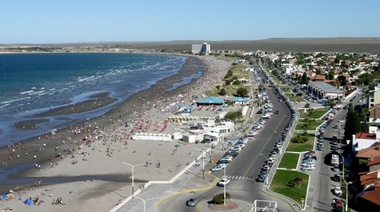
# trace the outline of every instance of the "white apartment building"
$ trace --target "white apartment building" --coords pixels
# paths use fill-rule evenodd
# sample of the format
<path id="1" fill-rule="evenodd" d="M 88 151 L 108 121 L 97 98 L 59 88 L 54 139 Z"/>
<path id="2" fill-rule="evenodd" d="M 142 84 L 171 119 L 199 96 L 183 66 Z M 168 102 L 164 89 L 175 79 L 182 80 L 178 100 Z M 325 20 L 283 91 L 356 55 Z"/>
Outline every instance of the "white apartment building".
<path id="1" fill-rule="evenodd" d="M 210 53 L 211 51 L 211 49 L 210 44 L 206 43 L 202 43 L 204 44 L 192 44 L 192 53 L 195 54 L 206 54 L 206 55 Z"/>

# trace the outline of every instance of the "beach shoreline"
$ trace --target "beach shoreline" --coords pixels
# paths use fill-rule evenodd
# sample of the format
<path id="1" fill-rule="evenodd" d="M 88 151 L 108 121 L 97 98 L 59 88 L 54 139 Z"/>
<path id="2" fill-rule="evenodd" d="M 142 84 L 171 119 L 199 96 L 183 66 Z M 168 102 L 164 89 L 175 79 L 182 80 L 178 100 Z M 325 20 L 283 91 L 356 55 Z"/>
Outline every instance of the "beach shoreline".
<path id="1" fill-rule="evenodd" d="M 131 164 L 144 163 L 145 171 L 135 176 L 141 181 L 156 180 L 168 180 L 194 159 L 194 155 L 189 154 L 195 147 L 202 148 L 201 144 L 194 145 L 181 142 L 180 148 L 174 147 L 174 142 L 142 141 L 131 140 L 131 133 L 126 131 L 125 123 L 129 120 L 143 120 L 152 122 L 152 128 L 155 124 L 162 128 L 163 121 L 170 112 L 164 111 L 165 107 L 176 100 L 179 93 L 183 97 L 184 104 L 190 104 L 212 87 L 227 73 L 230 63 L 219 61 L 212 57 L 199 57 L 191 56 L 179 72 L 174 76 L 161 80 L 149 88 L 131 95 L 128 100 L 116 106 L 104 115 L 62 130 L 58 130 L 55 135 L 46 134 L 15 145 L 0 149 L 1 161 L 5 161 L 9 167 L 25 164 L 34 164 L 35 167 L 13 175 L 13 180 L 23 176 L 37 178 L 64 176 L 76 176 L 117 175 L 125 179 L 131 178 L 130 168 L 120 161 L 125 161 Z M 171 91 L 165 91 L 179 80 L 183 74 L 190 75 L 196 72 L 195 68 L 200 62 L 208 66 L 202 76 L 185 85 Z M 93 132 L 103 130 L 103 139 L 92 138 Z M 11 188 L 17 191 L 29 185 L 18 186 L 7 184 L 6 189 Z M 112 182 L 96 181 L 99 185 L 112 184 Z M 15 150 L 11 160 L 6 155 Z M 165 164 L 165 168 L 157 168 L 157 164 Z M 178 129 L 179 125 L 174 125 L 171 130 Z M 112 167 L 102 160 L 112 163 Z M 54 184 L 48 187 L 60 187 Z M 79 190 L 84 188 L 75 188 Z M 2 192 L 6 192 L 5 188 Z"/>

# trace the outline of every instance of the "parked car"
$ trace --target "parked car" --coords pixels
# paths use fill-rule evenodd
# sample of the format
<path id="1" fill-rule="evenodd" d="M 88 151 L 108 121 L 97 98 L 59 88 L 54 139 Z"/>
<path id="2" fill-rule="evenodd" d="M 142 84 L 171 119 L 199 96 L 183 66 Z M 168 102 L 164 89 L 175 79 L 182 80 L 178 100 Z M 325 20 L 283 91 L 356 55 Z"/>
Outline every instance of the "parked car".
<path id="1" fill-rule="evenodd" d="M 221 160 L 225 160 L 231 162 L 233 158 L 234 157 L 227 155 L 229 156 L 225 156 L 221 158 Z"/>
<path id="2" fill-rule="evenodd" d="M 332 178 L 333 181 L 339 182 L 340 180 L 340 175 L 335 174 Z"/>
<path id="3" fill-rule="evenodd" d="M 301 166 L 301 170 L 307 171 L 311 171 L 315 169 L 315 166 Z"/>
<path id="4" fill-rule="evenodd" d="M 227 165 L 225 164 L 218 164 L 212 168 L 211 169 L 210 171 L 214 172 L 223 170 Z"/>
<path id="5" fill-rule="evenodd" d="M 266 177 L 264 177 L 260 175 L 259 175 L 257 179 L 255 180 L 258 182 L 264 182 Z"/>
<path id="6" fill-rule="evenodd" d="M 252 137 L 256 135 L 258 133 L 255 131 L 250 131 L 246 134 L 248 137 Z"/>
<path id="7" fill-rule="evenodd" d="M 228 156 L 236 157 L 239 153 L 236 151 L 231 150 L 225 153 L 227 154 L 224 155 L 230 155 Z"/>
<path id="8" fill-rule="evenodd" d="M 340 186 L 336 186 L 335 188 L 334 186 L 333 192 L 335 195 L 340 196 L 342 195 L 342 190 Z"/>
<path id="9" fill-rule="evenodd" d="M 271 167 L 268 165 L 264 165 L 262 168 L 262 170 L 269 170 Z"/>
<path id="10" fill-rule="evenodd" d="M 220 159 L 217 163 L 217 165 L 222 164 L 226 164 L 226 165 L 230 163 L 230 161 L 228 160 Z"/>
<path id="11" fill-rule="evenodd" d="M 193 197 L 194 198 L 190 198 L 190 199 L 186 201 L 186 205 L 188 206 L 192 206 L 193 207 L 197 204 L 198 200 L 197 198 Z"/>

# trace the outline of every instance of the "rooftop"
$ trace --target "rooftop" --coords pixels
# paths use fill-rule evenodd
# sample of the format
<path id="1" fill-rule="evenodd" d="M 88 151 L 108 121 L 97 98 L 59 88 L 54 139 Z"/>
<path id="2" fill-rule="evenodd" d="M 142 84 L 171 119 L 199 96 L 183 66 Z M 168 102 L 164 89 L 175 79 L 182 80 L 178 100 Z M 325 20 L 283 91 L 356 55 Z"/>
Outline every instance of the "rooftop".
<path id="1" fill-rule="evenodd" d="M 372 140 L 376 140 L 376 133 L 358 132 L 360 133 L 356 133 L 355 135 L 356 139 L 365 139 Z"/>
<path id="2" fill-rule="evenodd" d="M 318 81 L 309 81 L 309 85 L 310 84 L 324 91 L 332 93 L 343 93 L 344 91 L 333 86 L 327 83 Z"/>
<path id="3" fill-rule="evenodd" d="M 375 189 L 373 190 L 365 191 L 363 195 L 361 196 L 362 198 L 367 200 L 368 201 L 373 202 L 375 204 L 380 205 L 380 198 L 378 198 L 380 195 L 380 189 Z"/>
<path id="4" fill-rule="evenodd" d="M 367 159 L 374 158 L 380 156 L 380 144 L 378 141 L 375 145 L 361 150 L 359 150 L 356 156 L 358 158 L 369 158 Z"/>

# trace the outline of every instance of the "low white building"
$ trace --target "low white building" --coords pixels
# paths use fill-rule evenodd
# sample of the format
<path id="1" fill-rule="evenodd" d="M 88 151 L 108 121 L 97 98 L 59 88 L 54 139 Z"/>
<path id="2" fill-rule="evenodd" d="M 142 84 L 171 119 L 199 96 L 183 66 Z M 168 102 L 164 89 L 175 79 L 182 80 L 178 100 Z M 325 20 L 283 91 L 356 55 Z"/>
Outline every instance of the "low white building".
<path id="1" fill-rule="evenodd" d="M 380 138 L 380 130 L 376 127 L 372 128 L 371 126 L 370 131 L 370 133 L 364 132 L 360 132 L 353 135 L 352 136 L 352 152 L 355 153 L 361 150 L 369 147 L 372 146 L 378 142 Z"/>
<path id="2" fill-rule="evenodd" d="M 225 137 L 234 133 L 234 123 L 229 121 L 224 121 L 226 122 L 217 122 L 219 123 L 214 122 L 203 123 L 202 127 L 199 127 L 202 129 L 189 130 L 187 134 L 182 135 L 182 140 L 186 142 L 193 143 L 200 142 L 205 140 L 207 142 L 214 142 L 218 143 L 219 142 Z"/>

